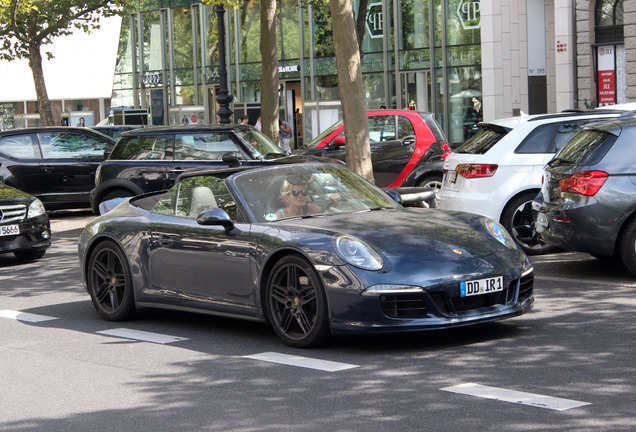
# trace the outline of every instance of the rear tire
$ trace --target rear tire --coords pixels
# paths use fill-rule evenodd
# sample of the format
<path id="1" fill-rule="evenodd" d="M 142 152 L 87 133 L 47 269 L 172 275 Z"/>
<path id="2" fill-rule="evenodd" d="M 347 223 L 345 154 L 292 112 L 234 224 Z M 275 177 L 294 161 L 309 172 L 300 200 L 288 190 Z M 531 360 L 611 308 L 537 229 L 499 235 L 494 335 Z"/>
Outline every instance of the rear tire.
<path id="1" fill-rule="evenodd" d="M 428 187 L 440 190 L 442 187 L 443 177 L 440 175 L 429 175 L 419 180 L 416 186 L 419 187 Z"/>
<path id="2" fill-rule="evenodd" d="M 633 219 L 626 227 L 622 234 L 619 245 L 619 255 L 624 266 L 632 273 L 636 276 L 636 219 Z"/>
<path id="3" fill-rule="evenodd" d="M 508 231 L 516 242 L 527 255 L 539 255 L 549 253 L 556 249 L 554 245 L 549 245 L 541 241 L 536 230 L 534 215 L 531 207 L 533 199 L 538 195 L 534 192 L 528 192 L 520 195 L 510 201 L 505 208 L 501 218 L 501 223 Z"/>

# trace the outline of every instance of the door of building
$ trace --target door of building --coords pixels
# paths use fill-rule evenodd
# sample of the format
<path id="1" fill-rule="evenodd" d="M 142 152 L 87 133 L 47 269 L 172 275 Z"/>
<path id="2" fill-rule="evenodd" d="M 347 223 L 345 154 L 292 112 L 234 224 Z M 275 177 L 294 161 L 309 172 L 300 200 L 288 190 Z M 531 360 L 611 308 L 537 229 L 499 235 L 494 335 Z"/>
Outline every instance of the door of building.
<path id="1" fill-rule="evenodd" d="M 279 118 L 287 122 L 292 128 L 292 139 L 290 145 L 292 150 L 301 148 L 303 144 L 302 121 L 301 82 L 299 81 L 290 80 L 280 81 L 279 88 Z"/>
<path id="2" fill-rule="evenodd" d="M 420 111 L 429 111 L 429 107 L 433 106 L 431 97 L 432 93 L 431 84 L 430 71 L 409 71 L 400 73 L 400 99 L 397 108 L 402 109 L 410 109 Z"/>

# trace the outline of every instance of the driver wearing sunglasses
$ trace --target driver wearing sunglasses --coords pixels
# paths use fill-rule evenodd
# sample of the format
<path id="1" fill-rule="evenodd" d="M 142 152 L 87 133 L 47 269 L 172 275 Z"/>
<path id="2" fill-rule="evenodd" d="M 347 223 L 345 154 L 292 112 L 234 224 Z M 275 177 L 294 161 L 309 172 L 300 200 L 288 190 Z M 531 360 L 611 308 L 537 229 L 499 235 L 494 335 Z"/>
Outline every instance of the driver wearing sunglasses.
<path id="1" fill-rule="evenodd" d="M 313 203 L 309 202 L 309 191 L 306 183 L 294 182 L 296 181 L 286 179 L 281 190 L 281 200 L 288 205 L 280 209 L 275 213 L 278 219 L 292 217 L 307 215 L 323 212 L 325 209 Z M 340 194 L 332 194 L 329 198 L 331 203 L 328 207 L 339 202 L 340 198 Z"/>

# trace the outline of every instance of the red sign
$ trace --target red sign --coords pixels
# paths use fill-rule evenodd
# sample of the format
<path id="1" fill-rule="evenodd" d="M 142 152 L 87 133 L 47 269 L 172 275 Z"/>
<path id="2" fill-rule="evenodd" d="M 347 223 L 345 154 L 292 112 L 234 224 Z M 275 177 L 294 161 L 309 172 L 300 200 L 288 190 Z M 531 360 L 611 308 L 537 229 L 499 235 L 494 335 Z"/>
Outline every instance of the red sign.
<path id="1" fill-rule="evenodd" d="M 598 74 L 599 92 L 598 90 L 599 100 L 599 104 L 613 104 L 616 102 L 615 81 L 615 70 L 606 70 L 604 71 L 599 71 Z"/>

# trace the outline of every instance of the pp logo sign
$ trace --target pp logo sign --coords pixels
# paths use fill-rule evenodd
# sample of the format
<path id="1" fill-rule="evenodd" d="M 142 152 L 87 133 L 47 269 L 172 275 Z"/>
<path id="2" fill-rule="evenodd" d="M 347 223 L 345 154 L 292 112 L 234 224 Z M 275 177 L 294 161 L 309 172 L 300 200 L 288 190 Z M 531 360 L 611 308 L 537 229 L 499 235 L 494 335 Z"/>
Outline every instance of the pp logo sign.
<path id="1" fill-rule="evenodd" d="M 379 38 L 383 37 L 383 28 L 384 20 L 382 8 L 382 2 L 370 2 L 368 5 L 366 23 L 365 21 L 367 32 L 371 38 Z"/>
<path id="2" fill-rule="evenodd" d="M 457 10 L 457 15 L 462 25 L 465 30 L 478 29 L 480 28 L 480 0 L 460 0 Z"/>

